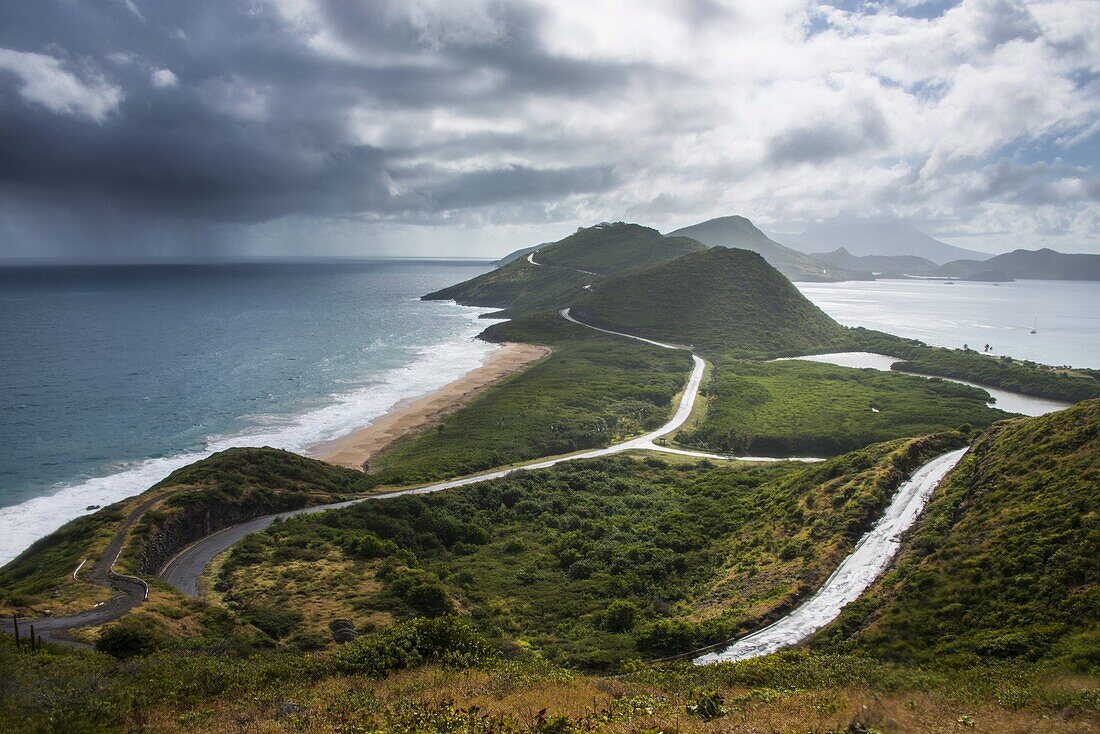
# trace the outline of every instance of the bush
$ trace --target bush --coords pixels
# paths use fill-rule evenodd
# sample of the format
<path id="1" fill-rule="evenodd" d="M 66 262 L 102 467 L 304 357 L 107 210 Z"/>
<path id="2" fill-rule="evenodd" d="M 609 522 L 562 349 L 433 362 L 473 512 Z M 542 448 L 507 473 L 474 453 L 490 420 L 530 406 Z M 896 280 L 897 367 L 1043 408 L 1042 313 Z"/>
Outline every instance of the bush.
<path id="1" fill-rule="evenodd" d="M 496 658 L 495 653 L 486 639 L 470 623 L 455 616 L 449 616 L 434 619 L 420 618 L 397 624 L 343 646 L 334 659 L 336 668 L 344 673 L 362 674 L 379 679 L 392 672 L 415 667 L 431 662 L 457 669 L 486 666 Z"/>
<path id="2" fill-rule="evenodd" d="M 270 636 L 275 639 L 282 639 L 295 630 L 302 621 L 302 614 L 296 610 L 266 606 L 260 606 L 247 609 L 243 615 L 247 621 Z"/>
<path id="3" fill-rule="evenodd" d="M 634 627 L 639 610 L 635 604 L 626 600 L 614 600 L 606 609 L 603 616 L 603 626 L 609 631 L 618 633 L 627 632 Z"/>
<path id="4" fill-rule="evenodd" d="M 150 653 L 160 647 L 161 639 L 154 631 L 134 620 L 125 620 L 105 628 L 97 636 L 95 644 L 97 651 L 108 654 L 120 659 L 125 659 Z"/>

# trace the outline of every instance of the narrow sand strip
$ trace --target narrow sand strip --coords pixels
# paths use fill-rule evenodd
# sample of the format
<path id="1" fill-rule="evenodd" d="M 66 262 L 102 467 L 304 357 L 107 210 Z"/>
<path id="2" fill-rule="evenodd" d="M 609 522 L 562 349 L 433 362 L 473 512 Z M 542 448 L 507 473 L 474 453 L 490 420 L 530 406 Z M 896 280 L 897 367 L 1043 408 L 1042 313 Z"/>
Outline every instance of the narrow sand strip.
<path id="1" fill-rule="evenodd" d="M 422 432 L 436 425 L 447 416 L 468 404 L 477 396 L 496 383 L 548 354 L 550 350 L 542 346 L 520 343 L 505 343 L 501 348 L 492 353 L 482 365 L 455 381 L 426 396 L 400 403 L 392 410 L 364 427 L 334 441 L 323 444 L 311 451 L 311 455 L 324 461 L 341 466 L 359 469 L 381 450 L 402 436 Z"/>

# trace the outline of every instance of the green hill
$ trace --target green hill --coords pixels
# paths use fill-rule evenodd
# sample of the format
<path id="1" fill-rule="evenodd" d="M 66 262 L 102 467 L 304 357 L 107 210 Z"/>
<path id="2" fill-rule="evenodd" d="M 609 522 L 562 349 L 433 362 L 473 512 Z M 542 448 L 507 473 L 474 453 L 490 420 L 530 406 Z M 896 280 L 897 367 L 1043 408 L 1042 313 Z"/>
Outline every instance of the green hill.
<path id="1" fill-rule="evenodd" d="M 869 278 L 869 274 L 857 272 L 844 266 L 826 263 L 773 241 L 746 218 L 739 216 L 728 216 L 714 219 L 670 232 L 670 236 L 689 237 L 710 246 L 719 246 L 749 250 L 762 255 L 767 262 L 792 281 L 837 281 Z"/>
<path id="2" fill-rule="evenodd" d="M 883 577 L 864 598 L 849 606 L 818 644 L 834 648 L 855 650 L 898 661 L 965 665 L 981 660 L 1058 658 L 1064 664 L 1082 668 L 1100 664 L 1100 418 L 1100 400 L 1092 400 L 1052 415 L 997 423 L 983 434 L 960 464 L 936 492 L 915 532 L 907 541 L 894 570 Z"/>
<path id="3" fill-rule="evenodd" d="M 668 261 L 687 253 L 705 249 L 704 245 L 685 238 L 665 237 L 656 230 L 634 224 L 616 223 L 584 228 L 559 241 L 509 255 L 510 260 L 496 270 L 424 296 L 425 300 L 454 300 L 463 305 L 504 308 L 508 317 L 553 310 L 571 305 L 586 294 L 587 289 L 607 276 L 648 267 Z"/>
<path id="4" fill-rule="evenodd" d="M 744 354 L 782 353 L 820 348 L 844 337 L 844 329 L 809 301 L 789 281 L 758 254 L 744 250 L 718 247 L 684 256 L 666 264 L 606 281 L 573 308 L 580 319 L 611 329 L 684 344 L 689 343 L 708 352 L 727 350 Z"/>
<path id="5" fill-rule="evenodd" d="M 674 259 L 682 255 L 707 249 L 705 245 L 686 237 L 664 236 L 654 229 L 639 225 L 619 222 L 612 224 L 601 224 L 580 230 L 567 238 L 537 250 L 534 255 L 537 262 L 544 265 L 569 268 L 607 276 L 642 269 Z"/>
<path id="6" fill-rule="evenodd" d="M 1046 248 L 1033 251 L 1019 249 L 981 261 L 969 260 L 956 260 L 943 265 L 938 274 L 946 277 L 967 278 L 980 274 L 994 272 L 1006 279 L 1100 280 L 1100 254 L 1065 254 Z"/>

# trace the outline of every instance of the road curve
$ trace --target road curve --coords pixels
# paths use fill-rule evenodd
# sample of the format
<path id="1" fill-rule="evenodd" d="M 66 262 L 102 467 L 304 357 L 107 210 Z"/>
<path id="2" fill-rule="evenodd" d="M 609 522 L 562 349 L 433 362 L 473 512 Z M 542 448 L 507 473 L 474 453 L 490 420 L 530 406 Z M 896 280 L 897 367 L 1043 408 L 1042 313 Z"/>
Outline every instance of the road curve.
<path id="1" fill-rule="evenodd" d="M 432 493 L 504 477 L 513 472 L 547 468 L 566 462 L 602 457 L 633 450 L 654 450 L 699 458 L 768 461 L 789 460 L 769 457 L 736 457 L 667 448 L 656 444 L 655 440 L 677 431 L 688 419 L 694 406 L 702 380 L 705 364 L 697 355 L 692 354 L 693 368 L 674 416 L 660 428 L 643 435 L 615 445 L 505 469 L 339 503 L 322 505 L 260 517 L 206 536 L 187 547 L 170 560 L 158 574 L 162 580 L 192 597 L 198 596 L 198 579 L 215 556 L 230 548 L 250 533 L 265 529 L 278 518 L 284 519 L 299 515 L 343 508 L 366 501 L 387 499 L 400 496 Z M 589 325 L 574 318 L 567 307 L 560 312 L 561 316 L 572 323 L 616 336 L 629 338 L 662 348 L 681 350 L 681 347 Z M 792 460 L 819 461 L 815 457 Z"/>
<path id="2" fill-rule="evenodd" d="M 121 617 L 140 604 L 147 598 L 148 588 L 144 580 L 115 573 L 113 569 L 126 538 L 127 532 L 136 520 L 154 504 L 160 501 L 161 497 L 156 497 L 141 504 L 128 515 L 105 549 L 99 561 L 88 571 L 84 571 L 83 580 L 111 590 L 115 593 L 107 600 L 89 609 L 71 615 L 20 620 L 20 635 L 28 635 L 32 624 L 35 631 L 45 641 L 66 645 L 87 647 L 86 643 L 68 637 L 65 632 L 76 628 L 101 625 Z M 13 621 L 9 618 L 0 619 L 0 631 L 14 635 Z M 77 568 L 77 572 L 83 568 L 86 559 Z"/>
<path id="3" fill-rule="evenodd" d="M 812 598 L 776 622 L 721 649 L 696 657 L 693 662 L 700 666 L 762 656 L 801 642 L 836 618 L 844 606 L 858 598 L 885 569 L 895 556 L 900 545 L 902 534 L 912 526 L 942 479 L 961 459 L 968 449 L 964 448 L 941 455 L 920 467 L 898 490 L 880 520 L 859 542 L 854 550 L 829 577 Z"/>

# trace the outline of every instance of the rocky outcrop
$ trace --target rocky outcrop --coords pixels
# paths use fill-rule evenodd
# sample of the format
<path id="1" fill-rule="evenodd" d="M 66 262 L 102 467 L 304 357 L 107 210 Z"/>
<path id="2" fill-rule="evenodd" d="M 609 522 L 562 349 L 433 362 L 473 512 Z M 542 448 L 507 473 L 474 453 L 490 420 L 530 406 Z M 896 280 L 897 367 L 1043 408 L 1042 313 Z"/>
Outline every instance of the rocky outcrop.
<path id="1" fill-rule="evenodd" d="M 166 518 L 152 521 L 153 526 L 143 544 L 138 568 L 140 573 L 155 575 L 175 555 L 195 541 L 220 530 L 271 512 L 297 508 L 305 504 L 296 502 L 294 506 L 273 508 L 269 505 L 248 503 L 242 504 L 216 503 L 198 503 L 178 509 Z"/>

